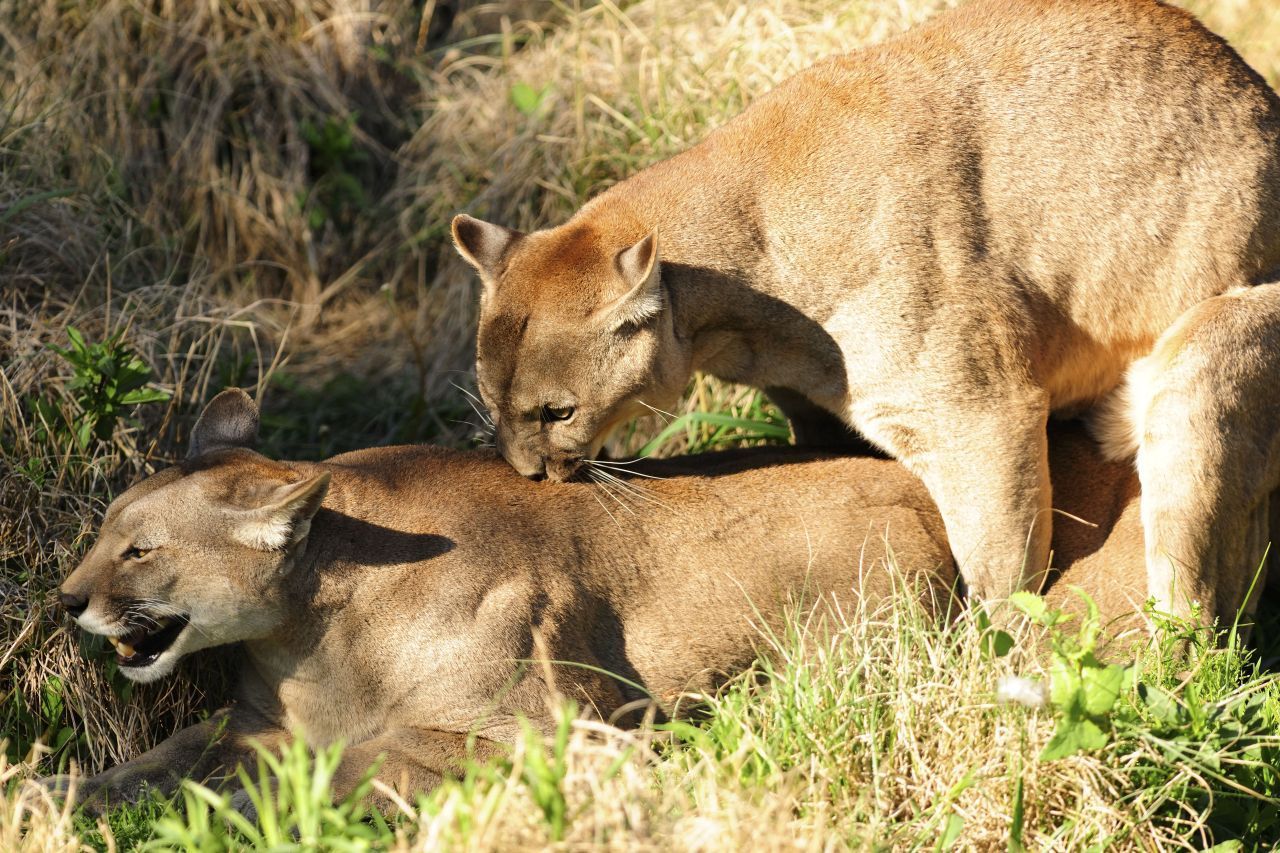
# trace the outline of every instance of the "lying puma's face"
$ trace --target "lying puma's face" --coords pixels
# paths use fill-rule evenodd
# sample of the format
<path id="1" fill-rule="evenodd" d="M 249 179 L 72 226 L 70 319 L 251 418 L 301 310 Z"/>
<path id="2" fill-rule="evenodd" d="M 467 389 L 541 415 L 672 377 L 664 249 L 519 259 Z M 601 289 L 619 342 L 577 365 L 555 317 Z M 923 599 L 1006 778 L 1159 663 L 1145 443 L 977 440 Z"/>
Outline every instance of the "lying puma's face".
<path id="1" fill-rule="evenodd" d="M 671 363 L 676 349 L 657 256 L 656 239 L 651 235 L 630 246 L 611 248 L 592 229 L 571 227 L 525 235 L 460 215 L 454 222 L 454 241 L 463 257 L 478 270 L 484 283 L 477 343 L 477 376 L 480 393 L 494 423 L 498 449 L 521 475 L 564 481 L 573 476 L 585 459 L 595 457 L 611 429 L 633 418 L 673 407 L 689 374 Z"/>
<path id="2" fill-rule="evenodd" d="M 283 612 L 282 585 L 327 488 L 328 474 L 308 479 L 249 450 L 216 442 L 197 457 L 153 476 L 127 490 L 109 506 L 95 545 L 61 586 L 61 602 L 84 630 L 107 637 L 115 648 L 120 671 L 135 681 L 148 682 L 169 674 L 183 655 L 208 647 L 266 635 L 278 622 Z M 209 436 L 209 415 L 222 396 L 211 403 L 197 428 Z"/>

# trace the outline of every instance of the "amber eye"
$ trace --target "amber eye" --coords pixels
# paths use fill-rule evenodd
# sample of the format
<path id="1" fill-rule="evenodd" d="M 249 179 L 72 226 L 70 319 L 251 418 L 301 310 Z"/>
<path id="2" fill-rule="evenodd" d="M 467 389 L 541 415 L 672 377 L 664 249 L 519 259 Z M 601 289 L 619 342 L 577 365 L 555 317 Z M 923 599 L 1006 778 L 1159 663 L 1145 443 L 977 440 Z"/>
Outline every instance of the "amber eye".
<path id="1" fill-rule="evenodd" d="M 125 560 L 137 560 L 146 556 L 152 550 L 133 546 L 132 546 L 123 553 L 122 558 Z"/>
<path id="2" fill-rule="evenodd" d="M 544 423 L 566 421 L 572 418 L 575 410 L 572 406 L 560 407 L 546 405 L 541 408 L 541 418 Z"/>

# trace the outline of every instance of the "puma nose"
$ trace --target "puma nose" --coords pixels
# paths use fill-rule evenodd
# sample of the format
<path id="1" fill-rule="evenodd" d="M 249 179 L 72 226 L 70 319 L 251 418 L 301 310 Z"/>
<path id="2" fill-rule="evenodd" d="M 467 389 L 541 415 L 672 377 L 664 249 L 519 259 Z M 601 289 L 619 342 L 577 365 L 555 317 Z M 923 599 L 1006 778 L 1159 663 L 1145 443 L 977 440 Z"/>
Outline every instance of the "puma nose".
<path id="1" fill-rule="evenodd" d="M 583 460 L 583 456 L 572 456 L 556 460 L 548 460 L 546 464 L 546 477 L 553 482 L 566 482 L 572 479 L 579 470 Z"/>
<path id="2" fill-rule="evenodd" d="M 59 602 L 64 609 L 74 618 L 82 614 L 88 606 L 88 597 L 66 592 L 62 592 L 59 596 Z"/>

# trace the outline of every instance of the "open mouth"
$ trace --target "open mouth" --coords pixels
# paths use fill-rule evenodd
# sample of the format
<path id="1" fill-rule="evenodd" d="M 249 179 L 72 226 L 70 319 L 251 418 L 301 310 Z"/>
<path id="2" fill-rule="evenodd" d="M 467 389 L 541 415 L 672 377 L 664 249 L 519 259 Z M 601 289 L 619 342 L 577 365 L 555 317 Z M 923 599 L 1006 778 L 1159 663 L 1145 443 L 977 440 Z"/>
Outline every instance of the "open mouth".
<path id="1" fill-rule="evenodd" d="M 155 662 L 161 654 L 170 648 L 188 624 L 190 619 L 185 616 L 167 616 L 149 620 L 150 624 L 134 626 L 126 635 L 115 637 L 108 637 L 108 641 L 115 647 L 117 664 L 123 667 L 143 667 Z"/>

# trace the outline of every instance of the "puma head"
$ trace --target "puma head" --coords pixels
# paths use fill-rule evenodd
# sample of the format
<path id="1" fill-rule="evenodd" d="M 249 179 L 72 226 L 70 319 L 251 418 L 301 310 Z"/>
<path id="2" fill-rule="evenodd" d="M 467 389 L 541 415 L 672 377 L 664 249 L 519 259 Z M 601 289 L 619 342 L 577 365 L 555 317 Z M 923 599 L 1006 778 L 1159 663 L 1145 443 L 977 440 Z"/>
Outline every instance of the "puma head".
<path id="1" fill-rule="evenodd" d="M 656 234 L 614 242 L 592 226 L 572 224 L 528 235 L 459 214 L 453 221 L 453 240 L 461 256 L 476 269 L 483 284 L 477 345 L 478 388 L 494 422 L 497 447 L 517 471 L 528 477 L 565 481 L 573 476 L 584 460 L 594 457 L 613 428 L 637 416 L 673 407 L 683 390 L 690 370 L 675 341 L 668 293 L 664 289 Z"/>
<path id="2" fill-rule="evenodd" d="M 115 647 L 120 670 L 134 681 L 149 682 L 169 674 L 182 656 L 207 647 L 264 636 L 278 624 L 284 612 L 284 584 L 327 491 L 329 474 L 307 477 L 250 449 L 256 441 L 259 416 L 255 405 L 245 392 L 230 388 L 210 401 L 194 428 L 187 459 L 132 486 L 109 505 L 95 545 L 61 586 L 61 603 L 85 631 L 107 637 Z"/>

